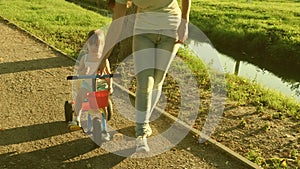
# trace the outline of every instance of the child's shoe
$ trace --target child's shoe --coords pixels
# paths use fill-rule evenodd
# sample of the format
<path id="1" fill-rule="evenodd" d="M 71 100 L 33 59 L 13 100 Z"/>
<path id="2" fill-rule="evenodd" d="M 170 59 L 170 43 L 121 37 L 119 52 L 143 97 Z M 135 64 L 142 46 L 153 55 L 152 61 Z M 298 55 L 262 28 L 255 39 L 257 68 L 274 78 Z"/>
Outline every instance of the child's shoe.
<path id="1" fill-rule="evenodd" d="M 69 129 L 72 131 L 82 130 L 81 129 L 81 127 L 78 121 L 70 121 L 68 124 Z"/>
<path id="2" fill-rule="evenodd" d="M 108 132 L 104 131 L 101 133 L 101 137 L 103 141 L 110 141 L 110 134 Z"/>

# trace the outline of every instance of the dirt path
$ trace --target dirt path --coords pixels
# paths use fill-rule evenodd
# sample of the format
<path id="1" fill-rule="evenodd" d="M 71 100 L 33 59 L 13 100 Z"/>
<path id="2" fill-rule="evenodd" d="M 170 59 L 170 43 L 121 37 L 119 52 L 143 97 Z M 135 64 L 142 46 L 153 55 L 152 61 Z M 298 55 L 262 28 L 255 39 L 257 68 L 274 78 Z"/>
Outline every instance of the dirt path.
<path id="1" fill-rule="evenodd" d="M 178 145 L 170 150 L 158 155 L 148 158 L 133 158 L 120 156 L 95 146 L 94 142 L 80 131 L 76 132 L 69 132 L 64 121 L 64 111 L 63 107 L 64 101 L 71 98 L 71 84 L 66 80 L 66 76 L 72 74 L 74 62 L 54 51 L 46 45 L 42 44 L 19 31 L 7 26 L 3 21 L 0 24 L 0 85 L 1 89 L 0 102 L 0 168 L 6 169 L 21 168 L 71 168 L 75 169 L 90 168 L 95 168 L 99 169 L 106 168 L 225 168 L 245 168 L 240 163 L 221 153 L 208 144 L 199 145 L 192 134 L 187 135 Z M 119 125 L 121 130 L 132 134 L 135 126 L 118 120 L 118 115 L 111 121 L 112 125 Z M 158 127 L 153 130 L 159 131 Z M 162 121 L 157 123 L 163 123 L 163 118 Z"/>

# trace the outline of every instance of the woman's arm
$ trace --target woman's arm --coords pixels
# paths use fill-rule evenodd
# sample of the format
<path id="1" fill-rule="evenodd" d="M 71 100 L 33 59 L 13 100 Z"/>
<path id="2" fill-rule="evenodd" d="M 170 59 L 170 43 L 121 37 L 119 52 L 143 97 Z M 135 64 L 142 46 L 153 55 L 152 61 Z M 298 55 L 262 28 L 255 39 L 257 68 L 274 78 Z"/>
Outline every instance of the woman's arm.
<path id="1" fill-rule="evenodd" d="M 182 11 L 181 22 L 178 29 L 178 38 L 177 43 L 183 43 L 188 37 L 188 27 L 189 17 L 191 5 L 191 0 L 182 0 L 182 4 L 181 5 L 182 9 L 181 9 Z"/>
<path id="2" fill-rule="evenodd" d="M 188 23 L 189 21 L 189 17 L 191 4 L 191 0 L 182 0 L 182 19 L 185 19 Z"/>
<path id="3" fill-rule="evenodd" d="M 113 16 L 112 18 L 113 20 L 110 26 L 107 34 L 104 48 L 103 52 L 104 56 L 103 56 L 99 66 L 99 70 L 103 70 L 105 66 L 106 62 L 106 58 L 107 60 L 111 54 L 112 51 L 114 46 L 118 43 L 122 30 L 123 20 L 123 16 L 125 16 L 126 10 L 127 9 L 126 4 L 123 4 L 116 2 L 113 11 Z"/>
<path id="4" fill-rule="evenodd" d="M 127 9 L 126 4 L 121 4 L 117 2 L 116 1 L 113 11 L 113 15 L 112 19 L 115 20 L 121 18 L 123 16 L 125 16 L 126 10 Z"/>

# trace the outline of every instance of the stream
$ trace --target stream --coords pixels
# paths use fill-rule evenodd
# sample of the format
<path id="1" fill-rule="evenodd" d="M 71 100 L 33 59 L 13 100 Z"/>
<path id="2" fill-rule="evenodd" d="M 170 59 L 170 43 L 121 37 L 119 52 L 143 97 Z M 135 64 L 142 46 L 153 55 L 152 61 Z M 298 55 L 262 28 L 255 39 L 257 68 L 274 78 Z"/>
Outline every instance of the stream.
<path id="1" fill-rule="evenodd" d="M 206 60 L 206 63 L 214 61 L 218 62 L 222 67 L 224 73 L 236 74 L 239 76 L 244 77 L 251 80 L 256 82 L 269 89 L 278 91 L 289 97 L 293 98 L 300 103 L 300 91 L 299 87 L 300 81 L 290 80 L 294 82 L 286 82 L 283 78 L 285 77 L 279 77 L 269 71 L 262 69 L 257 66 L 247 62 L 243 61 L 238 61 L 229 56 L 220 53 L 209 44 L 207 43 L 199 43 L 191 41 L 189 44 L 189 48 L 193 50 L 196 55 L 201 55 L 201 59 Z"/>

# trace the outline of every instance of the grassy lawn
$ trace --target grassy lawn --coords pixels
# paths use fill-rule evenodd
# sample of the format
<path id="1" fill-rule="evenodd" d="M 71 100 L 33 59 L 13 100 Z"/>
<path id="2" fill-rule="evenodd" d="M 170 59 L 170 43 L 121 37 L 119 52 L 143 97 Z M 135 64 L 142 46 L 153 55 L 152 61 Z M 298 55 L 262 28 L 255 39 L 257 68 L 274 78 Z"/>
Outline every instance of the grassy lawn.
<path id="1" fill-rule="evenodd" d="M 22 0 L 0 0 L 0 9 L 1 7 L 0 15 L 5 18 L 13 22 L 27 30 L 38 37 L 44 40 L 50 44 L 56 47 L 69 55 L 75 57 L 77 52 L 82 47 L 87 34 L 90 30 L 99 28 L 109 23 L 111 19 L 98 14 L 89 10 L 84 9 L 74 4 L 61 0 L 47 0 L 43 1 L 35 0 L 26 1 Z"/>
<path id="2" fill-rule="evenodd" d="M 300 3 L 294 0 L 272 0 L 263 1 L 253 0 L 249 3 L 244 0 L 233 1 L 231 0 L 195 0 L 193 3 L 191 15 L 191 21 L 201 29 L 212 41 L 216 47 L 222 49 L 226 52 L 231 51 L 251 57 L 268 57 L 272 60 L 282 60 L 281 57 L 292 62 L 300 60 L 300 29 L 299 25 L 300 21 Z"/>

